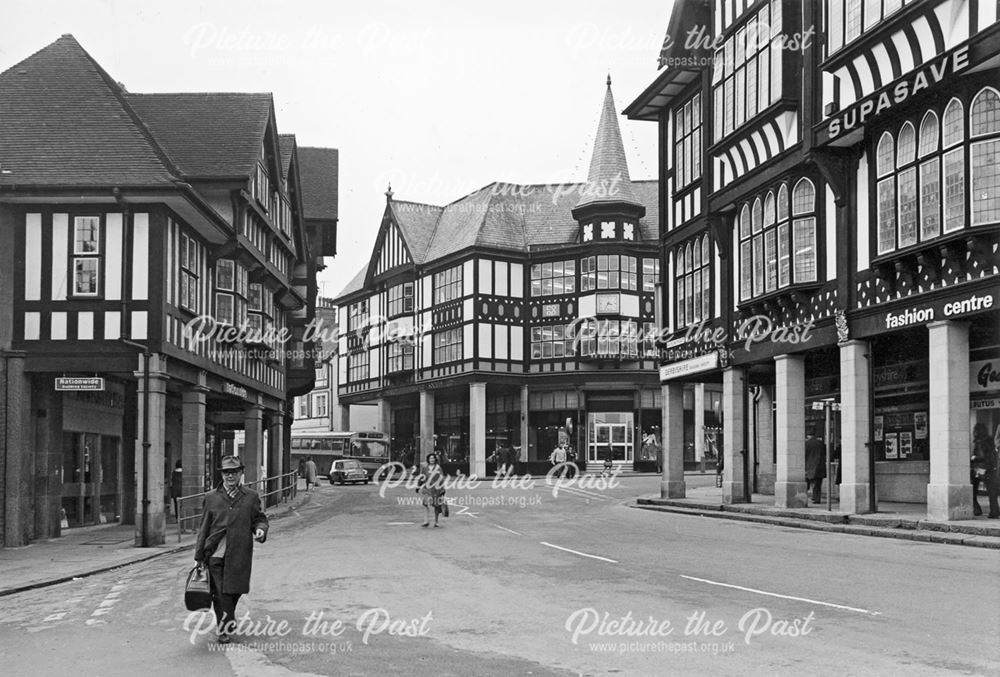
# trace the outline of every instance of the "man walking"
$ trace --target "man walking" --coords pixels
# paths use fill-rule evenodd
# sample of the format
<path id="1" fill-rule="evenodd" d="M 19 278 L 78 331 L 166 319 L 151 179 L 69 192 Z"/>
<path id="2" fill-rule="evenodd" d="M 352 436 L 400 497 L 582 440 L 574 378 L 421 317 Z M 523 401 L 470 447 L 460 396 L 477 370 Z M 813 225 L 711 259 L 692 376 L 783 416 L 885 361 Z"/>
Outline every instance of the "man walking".
<path id="1" fill-rule="evenodd" d="M 243 486 L 241 482 L 244 466 L 237 456 L 224 456 L 219 467 L 224 480 L 217 489 L 207 494 L 203 503 L 203 518 L 197 537 L 195 560 L 202 566 L 208 566 L 213 604 L 217 622 L 219 643 L 228 643 L 235 626 L 235 611 L 240 596 L 249 592 L 254 541 L 264 543 L 269 526 L 257 493 Z"/>
<path id="2" fill-rule="evenodd" d="M 823 479 L 826 475 L 825 468 L 825 445 L 823 441 L 815 437 L 815 430 L 812 426 L 807 431 L 807 438 L 805 444 L 805 474 L 808 492 L 811 484 L 812 503 L 821 503 L 821 488 Z"/>

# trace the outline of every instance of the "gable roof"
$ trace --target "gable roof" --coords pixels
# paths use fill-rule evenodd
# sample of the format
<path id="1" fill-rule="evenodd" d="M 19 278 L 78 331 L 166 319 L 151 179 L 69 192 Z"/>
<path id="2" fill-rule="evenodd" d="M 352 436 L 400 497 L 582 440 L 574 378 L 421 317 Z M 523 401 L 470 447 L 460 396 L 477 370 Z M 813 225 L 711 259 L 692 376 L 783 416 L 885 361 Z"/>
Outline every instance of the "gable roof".
<path id="1" fill-rule="evenodd" d="M 338 149 L 299 146 L 297 152 L 304 216 L 308 219 L 338 220 L 338 201 L 339 153 Z"/>
<path id="2" fill-rule="evenodd" d="M 89 187 L 174 185 L 176 177 L 175 169 L 129 104 L 122 89 L 80 45 L 72 35 L 66 35 L 0 74 L 0 179 L 1 184 Z"/>
<path id="3" fill-rule="evenodd" d="M 296 138 L 294 134 L 279 134 L 279 148 L 281 156 L 281 164 L 282 177 L 287 181 L 291 167 L 292 156 L 296 150 Z"/>
<path id="4" fill-rule="evenodd" d="M 151 94 L 127 94 L 128 101 L 142 118 L 159 144 L 187 178 L 234 178 L 252 176 L 259 158 L 267 124 L 273 115 L 273 103 L 271 93 L 155 93 Z"/>

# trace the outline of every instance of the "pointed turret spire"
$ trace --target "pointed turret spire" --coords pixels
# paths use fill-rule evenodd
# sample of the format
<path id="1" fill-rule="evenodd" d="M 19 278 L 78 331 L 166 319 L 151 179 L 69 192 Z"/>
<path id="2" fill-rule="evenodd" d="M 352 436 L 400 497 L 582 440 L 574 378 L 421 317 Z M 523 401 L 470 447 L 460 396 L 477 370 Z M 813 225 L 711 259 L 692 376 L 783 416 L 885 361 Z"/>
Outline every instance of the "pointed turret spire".
<path id="1" fill-rule="evenodd" d="M 642 206 L 636 197 L 632 187 L 611 88 L 610 72 L 607 77 L 607 88 L 596 136 L 587 182 L 581 189 L 582 195 L 575 208 L 598 203 L 622 203 Z"/>

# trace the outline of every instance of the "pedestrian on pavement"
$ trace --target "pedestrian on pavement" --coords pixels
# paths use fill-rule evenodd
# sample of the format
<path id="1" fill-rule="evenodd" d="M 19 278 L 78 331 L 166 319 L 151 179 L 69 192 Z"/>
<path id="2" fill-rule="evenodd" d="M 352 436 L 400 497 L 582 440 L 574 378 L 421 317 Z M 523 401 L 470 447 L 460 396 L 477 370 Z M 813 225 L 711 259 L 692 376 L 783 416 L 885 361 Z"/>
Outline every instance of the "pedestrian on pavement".
<path id="1" fill-rule="evenodd" d="M 300 457 L 298 464 L 298 477 L 305 478 L 306 472 L 305 459 Z"/>
<path id="2" fill-rule="evenodd" d="M 438 462 L 438 455 L 433 452 L 428 455 L 425 463 L 421 465 L 420 474 L 418 481 L 419 487 L 418 491 L 423 497 L 423 504 L 425 508 L 425 522 L 420 526 L 428 527 L 430 523 L 430 517 L 432 506 L 434 511 L 434 527 L 439 527 L 438 520 L 442 510 L 442 504 L 444 500 L 445 491 L 444 487 L 445 477 L 444 471 Z"/>
<path id="3" fill-rule="evenodd" d="M 811 426 L 807 429 L 807 438 L 805 444 L 805 474 L 808 494 L 811 486 L 812 503 L 820 503 L 822 482 L 826 476 L 825 465 L 825 444 L 815 436 L 815 428 Z"/>
<path id="4" fill-rule="evenodd" d="M 602 476 L 608 476 L 612 473 L 613 467 L 613 450 L 611 445 L 607 445 L 605 452 L 604 459 Z"/>
<path id="5" fill-rule="evenodd" d="M 213 605 L 217 623 L 218 641 L 222 644 L 228 643 L 235 628 L 235 612 L 240 596 L 249 592 L 254 541 L 265 543 L 269 524 L 257 493 L 241 484 L 244 465 L 237 456 L 223 456 L 219 469 L 224 479 L 218 488 L 205 496 L 202 508 L 203 517 L 197 538 L 194 558 L 199 565 L 208 567 Z"/>
<path id="6" fill-rule="evenodd" d="M 182 470 L 182 460 L 178 459 L 171 474 L 170 483 L 170 496 L 172 500 L 175 518 L 180 521 L 179 504 L 179 499 L 182 494 L 183 471 Z"/>
<path id="7" fill-rule="evenodd" d="M 317 480 L 317 467 L 311 456 L 308 456 L 305 463 L 306 469 L 306 487 L 308 493 L 311 485 L 318 485 Z"/>
<path id="8" fill-rule="evenodd" d="M 972 473 L 970 478 L 973 484 L 973 505 L 974 515 L 981 515 L 982 511 L 978 503 L 978 490 L 980 481 L 985 483 L 989 504 L 988 518 L 1000 518 L 1000 505 L 998 505 L 998 493 L 1000 493 L 1000 461 L 997 448 L 986 427 L 983 423 L 978 423 L 973 427 Z"/>
<path id="9" fill-rule="evenodd" d="M 564 444 L 560 443 L 549 456 L 550 463 L 554 466 L 566 462 L 566 450 Z"/>

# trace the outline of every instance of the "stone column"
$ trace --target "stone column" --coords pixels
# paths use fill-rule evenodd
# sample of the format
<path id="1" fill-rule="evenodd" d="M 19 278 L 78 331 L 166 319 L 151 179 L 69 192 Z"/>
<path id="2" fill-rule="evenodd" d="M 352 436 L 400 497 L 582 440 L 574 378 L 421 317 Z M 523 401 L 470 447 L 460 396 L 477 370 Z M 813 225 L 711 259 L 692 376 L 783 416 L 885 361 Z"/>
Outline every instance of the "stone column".
<path id="1" fill-rule="evenodd" d="M 201 493 L 206 490 L 204 486 L 206 411 L 206 395 L 209 389 L 205 386 L 206 378 L 205 372 L 198 372 L 198 383 L 185 389 L 182 394 L 182 483 L 181 496 L 189 496 Z M 181 504 L 181 518 L 187 518 L 200 513 L 201 499 L 189 499 Z M 185 519 L 183 526 L 186 531 L 197 528 L 196 519 Z"/>
<path id="2" fill-rule="evenodd" d="M 723 370 L 723 432 L 724 442 L 723 446 L 724 462 L 722 498 L 724 504 L 745 503 L 744 461 L 740 452 L 743 448 L 746 419 L 746 402 L 744 386 L 745 370 L 740 367 L 732 367 Z"/>
<path id="3" fill-rule="evenodd" d="M 241 459 L 245 467 L 244 474 L 244 483 L 249 484 L 254 483 L 259 479 L 260 463 L 263 453 L 263 409 L 258 400 L 245 408 L 244 423 L 244 446 L 243 455 Z"/>
<path id="4" fill-rule="evenodd" d="M 663 460 L 660 492 L 662 498 L 684 498 L 686 491 L 684 476 L 683 407 L 683 384 L 677 382 L 662 385 L 662 446 Z"/>
<path id="5" fill-rule="evenodd" d="M 868 356 L 869 346 L 865 341 L 850 341 L 840 346 L 841 438 L 842 483 L 840 487 L 840 506 L 842 512 L 853 514 L 871 512 L 870 495 L 869 435 L 871 417 L 869 383 L 870 360 Z"/>
<path id="6" fill-rule="evenodd" d="M 930 480 L 927 489 L 927 520 L 938 521 L 972 518 L 971 490 L 969 483 L 970 433 L 969 392 L 969 324 L 951 321 L 937 321 L 929 324 L 929 358 L 932 370 L 929 387 L 929 420 Z"/>
<path id="7" fill-rule="evenodd" d="M 785 508 L 799 508 L 808 506 L 805 470 L 805 358 L 798 355 L 782 355 L 775 357 L 776 401 L 776 450 L 777 454 L 775 492 L 775 506 Z"/>
<path id="8" fill-rule="evenodd" d="M 704 473 L 705 466 L 704 465 L 705 437 L 704 433 L 705 421 L 705 387 L 704 383 L 695 383 L 694 388 L 694 452 L 695 460 L 701 464 L 701 469 Z"/>
<path id="9" fill-rule="evenodd" d="M 377 402 L 377 415 L 380 427 L 379 430 L 388 436 L 391 444 L 392 430 L 392 406 L 388 399 L 384 398 L 379 398 Z"/>
<path id="10" fill-rule="evenodd" d="M 350 405 L 337 405 L 338 415 L 338 423 L 334 430 L 343 432 L 350 431 Z"/>
<path id="11" fill-rule="evenodd" d="M 60 536 L 61 532 L 63 446 L 63 393 L 54 391 L 54 378 L 46 375 L 33 377 L 29 382 L 31 389 L 31 419 L 34 429 L 34 443 L 22 446 L 27 451 L 33 450 L 34 480 L 31 492 L 25 492 L 24 499 L 33 499 L 33 511 L 34 523 L 31 538 L 48 538 Z"/>
<path id="12" fill-rule="evenodd" d="M 272 478 L 276 478 L 286 472 L 290 472 L 292 468 L 283 466 L 284 446 L 284 414 L 281 410 L 270 414 L 268 429 L 268 448 L 267 452 L 268 464 L 268 475 Z M 266 491 L 271 492 L 264 502 L 268 506 L 273 506 L 281 500 L 279 479 L 273 479 L 268 482 Z"/>
<path id="13" fill-rule="evenodd" d="M 469 474 L 484 478 L 486 472 L 486 383 L 471 383 L 470 387 L 470 454 L 469 459 L 470 463 Z"/>
<path id="14" fill-rule="evenodd" d="M 166 537 L 166 519 L 162 497 L 164 493 L 165 434 L 166 418 L 166 383 L 169 378 L 166 372 L 166 357 L 154 353 L 149 356 L 149 393 L 145 391 L 146 385 L 143 369 L 145 360 L 143 355 L 138 355 L 139 369 L 135 374 L 138 383 L 137 434 L 135 450 L 136 520 L 135 546 L 143 546 L 143 493 L 147 494 L 147 517 L 146 546 L 163 545 Z M 144 410 L 148 406 L 148 473 L 144 471 Z M 148 491 L 143 491 L 144 481 L 148 481 Z"/>
<path id="15" fill-rule="evenodd" d="M 527 461 L 529 446 L 528 442 L 529 436 L 529 391 L 527 385 L 522 385 L 520 396 L 520 428 L 521 448 L 518 456 L 519 460 L 523 462 Z M 583 457 L 580 455 L 586 452 L 577 448 L 577 456 L 578 460 Z"/>
<path id="16" fill-rule="evenodd" d="M 434 449 L 435 417 L 435 396 L 433 391 L 427 390 L 420 390 L 420 448 L 414 463 L 418 466 Z"/>
<path id="17" fill-rule="evenodd" d="M 756 413 L 757 459 L 758 463 L 757 472 L 757 493 L 773 495 L 775 491 L 775 474 L 774 451 L 775 435 L 772 417 L 772 406 L 773 400 L 770 386 L 760 386 L 759 397 L 757 402 Z"/>
<path id="18" fill-rule="evenodd" d="M 2 428 L 6 430 L 6 435 L 0 435 L 0 459 L 2 463 L 3 499 L 3 545 L 9 547 L 26 546 L 32 538 L 31 495 L 29 489 L 32 482 L 32 462 L 30 438 L 30 428 L 25 403 L 30 402 L 30 387 L 24 373 L 25 353 L 20 351 L 1 351 L 0 356 L 0 398 L 6 398 L 0 403 Z"/>

